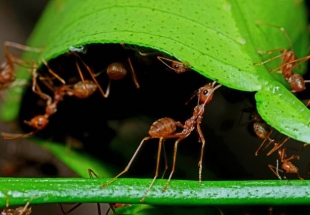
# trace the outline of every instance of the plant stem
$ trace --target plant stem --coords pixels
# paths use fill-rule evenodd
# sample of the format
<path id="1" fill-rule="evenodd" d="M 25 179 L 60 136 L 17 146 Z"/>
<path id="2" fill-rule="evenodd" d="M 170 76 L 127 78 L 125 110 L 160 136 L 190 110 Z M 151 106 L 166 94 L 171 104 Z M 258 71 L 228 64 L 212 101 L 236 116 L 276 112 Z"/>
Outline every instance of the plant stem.
<path id="1" fill-rule="evenodd" d="M 173 180 L 166 192 L 161 192 L 167 180 L 157 180 L 146 199 L 144 203 L 156 205 L 240 205 L 266 204 L 270 205 L 283 204 L 287 205 L 292 204 L 310 204 L 310 188 L 307 181 L 282 181 L 278 180 L 274 181 L 204 181 L 201 185 L 196 181 Z M 22 205 L 31 200 L 31 204 L 60 203 L 68 203 L 105 202 L 110 203 L 115 202 L 130 203 L 132 204 L 139 203 L 151 180 L 152 179 L 118 179 L 110 185 L 105 188 L 101 189 L 100 185 L 109 179 L 97 179 L 65 178 L 47 178 L 43 179 L 27 178 L 0 178 L 0 206 L 4 207 L 8 198 L 10 206 L 17 205 Z"/>

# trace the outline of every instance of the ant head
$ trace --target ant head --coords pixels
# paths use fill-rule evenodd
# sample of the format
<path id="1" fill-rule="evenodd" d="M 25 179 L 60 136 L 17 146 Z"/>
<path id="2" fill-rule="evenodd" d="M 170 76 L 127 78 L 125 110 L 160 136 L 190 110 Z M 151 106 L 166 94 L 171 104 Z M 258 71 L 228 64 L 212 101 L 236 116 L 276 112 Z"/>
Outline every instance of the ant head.
<path id="1" fill-rule="evenodd" d="M 205 85 L 199 89 L 198 94 L 199 103 L 203 103 L 206 104 L 210 102 L 212 100 L 214 91 L 223 85 L 217 85 L 215 88 L 215 85 L 217 81 L 216 80 L 211 83 L 209 83 Z"/>
<path id="2" fill-rule="evenodd" d="M 47 117 L 44 115 L 39 115 L 33 118 L 29 121 L 24 121 L 24 123 L 28 124 L 28 125 L 33 127 L 37 129 L 37 130 L 41 130 L 41 129 L 45 128 L 48 123 L 48 117 Z"/>

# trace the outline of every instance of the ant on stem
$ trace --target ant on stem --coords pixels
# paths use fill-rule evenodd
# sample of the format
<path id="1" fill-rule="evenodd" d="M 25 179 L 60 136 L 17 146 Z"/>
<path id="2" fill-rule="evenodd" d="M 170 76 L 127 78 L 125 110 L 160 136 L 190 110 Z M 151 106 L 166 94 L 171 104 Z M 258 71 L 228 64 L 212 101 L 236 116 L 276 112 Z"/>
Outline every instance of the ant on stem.
<path id="1" fill-rule="evenodd" d="M 196 128 L 199 135 L 199 142 L 201 142 L 201 149 L 200 158 L 198 163 L 199 171 L 199 183 L 201 183 L 202 165 L 203 154 L 205 145 L 205 140 L 202 132 L 200 126 L 203 117 L 205 105 L 209 103 L 212 99 L 215 90 L 222 86 L 220 85 L 215 86 L 216 81 L 205 85 L 197 90 L 191 99 L 196 95 L 198 96 L 198 103 L 194 109 L 192 117 L 185 121 L 184 126 L 181 122 L 177 122 L 169 117 L 162 118 L 154 122 L 151 126 L 149 130 L 149 136 L 143 138 L 131 159 L 125 169 L 112 179 L 106 183 L 101 185 L 101 189 L 107 186 L 113 182 L 119 177 L 128 171 L 130 167 L 136 156 L 140 150 L 143 144 L 147 140 L 157 138 L 159 139 L 157 157 L 156 168 L 155 175 L 150 185 L 144 194 L 140 202 L 144 202 L 145 198 L 152 187 L 158 175 L 159 164 L 160 160 L 161 148 L 165 139 L 176 139 L 174 146 L 173 160 L 172 169 L 168 179 L 162 191 L 165 191 L 168 187 L 172 176 L 175 170 L 177 147 L 179 142 L 184 139 L 191 134 L 192 131 Z M 177 127 L 184 129 L 180 132 L 176 132 Z"/>
<path id="2" fill-rule="evenodd" d="M 274 69 L 270 70 L 270 72 L 277 72 L 280 70 L 285 79 L 289 84 L 293 92 L 299 92 L 305 90 L 305 83 L 309 83 L 310 81 L 310 80 L 304 80 L 302 76 L 298 74 L 293 72 L 293 69 L 297 67 L 309 59 L 310 59 L 310 56 L 305 56 L 307 57 L 297 59 L 297 58 L 293 49 L 293 46 L 291 41 L 286 31 L 283 27 L 278 26 L 258 21 L 257 24 L 267 25 L 278 29 L 283 33 L 285 37 L 288 41 L 290 45 L 291 49 L 289 50 L 285 48 L 279 48 L 271 50 L 265 52 L 265 54 L 271 54 L 275 52 L 281 52 L 280 54 L 276 56 L 262 62 L 252 64 L 255 66 L 263 65 L 264 64 L 279 58 L 281 58 L 281 61 L 280 66 Z"/>

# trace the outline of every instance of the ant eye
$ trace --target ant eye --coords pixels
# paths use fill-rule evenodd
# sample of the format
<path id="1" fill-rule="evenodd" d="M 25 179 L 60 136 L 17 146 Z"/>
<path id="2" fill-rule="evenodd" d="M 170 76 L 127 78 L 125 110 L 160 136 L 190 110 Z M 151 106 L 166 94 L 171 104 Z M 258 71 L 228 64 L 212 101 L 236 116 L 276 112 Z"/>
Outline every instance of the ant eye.
<path id="1" fill-rule="evenodd" d="M 203 93 L 204 95 L 208 94 L 208 90 L 204 90 Z"/>

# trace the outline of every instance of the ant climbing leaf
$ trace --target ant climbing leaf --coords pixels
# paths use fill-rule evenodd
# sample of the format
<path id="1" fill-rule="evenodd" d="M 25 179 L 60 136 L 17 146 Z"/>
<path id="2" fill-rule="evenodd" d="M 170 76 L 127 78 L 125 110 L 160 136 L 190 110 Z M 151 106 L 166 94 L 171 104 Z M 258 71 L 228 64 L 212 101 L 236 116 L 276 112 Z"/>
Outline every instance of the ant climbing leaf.
<path id="1" fill-rule="evenodd" d="M 254 62 L 260 62 L 271 56 L 259 55 L 258 50 L 264 51 L 280 48 L 291 48 L 286 37 L 277 29 L 257 24 L 259 21 L 283 27 L 288 33 L 297 56 L 302 57 L 306 55 L 308 46 L 306 28 L 306 18 L 305 7 L 303 1 L 287 0 L 284 5 L 281 0 L 262 0 L 258 2 L 242 0 L 220 0 L 216 1 L 206 0 L 197 0 L 194 5 L 191 1 L 183 0 L 171 0 L 168 4 L 163 1 L 146 1 L 142 0 L 132 1 L 121 0 L 103 2 L 99 0 L 85 1 L 63 0 L 60 4 L 55 1 L 51 1 L 41 18 L 30 39 L 28 45 L 35 47 L 44 47 L 43 51 L 35 58 L 49 60 L 67 52 L 70 47 L 77 47 L 94 43 L 121 43 L 137 45 L 152 48 L 175 57 L 182 62 L 188 62 L 191 69 L 211 79 L 217 79 L 222 85 L 242 91 L 257 91 L 258 111 L 267 122 L 281 132 L 300 141 L 310 142 L 310 129 L 308 125 L 310 118 L 310 112 L 284 87 L 285 81 L 279 74 L 270 74 L 268 70 L 279 66 L 280 62 L 276 60 L 265 65 L 253 66 Z M 2 118 L 6 120 L 13 120 L 19 111 L 16 103 L 23 95 L 17 86 L 11 90 L 2 113 Z M 21 71 L 18 75 L 19 79 L 29 78 L 29 74 Z M 288 16 L 288 11 L 295 16 Z M 281 84 L 274 80 L 279 80 Z"/>

